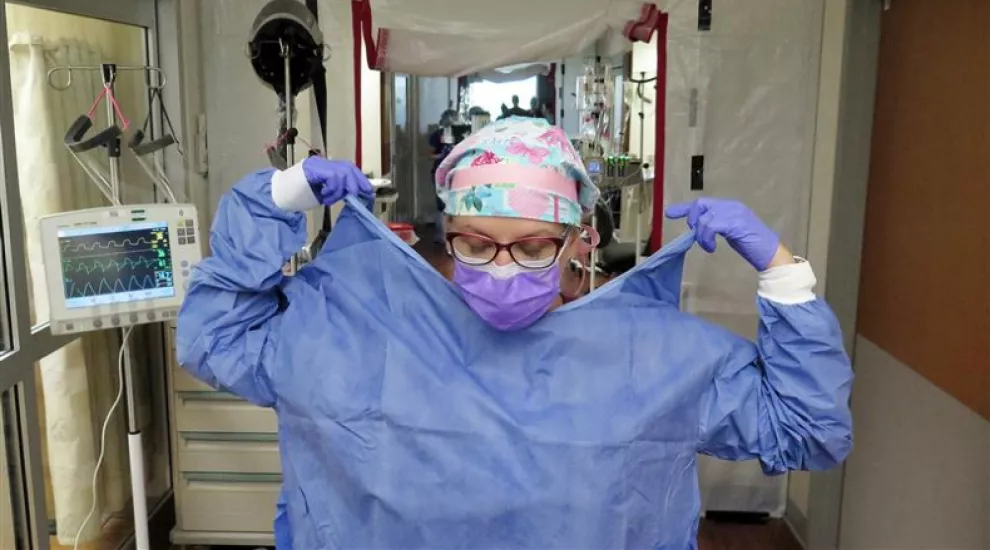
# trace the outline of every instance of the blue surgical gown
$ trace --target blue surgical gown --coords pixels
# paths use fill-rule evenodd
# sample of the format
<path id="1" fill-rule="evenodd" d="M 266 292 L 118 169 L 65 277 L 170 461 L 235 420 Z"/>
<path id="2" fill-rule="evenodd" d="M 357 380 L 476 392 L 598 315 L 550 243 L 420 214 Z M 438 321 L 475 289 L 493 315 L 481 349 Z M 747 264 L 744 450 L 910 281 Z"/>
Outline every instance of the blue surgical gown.
<path id="1" fill-rule="evenodd" d="M 222 200 L 211 233 L 212 256 L 198 264 L 177 324 L 180 363 L 202 381 L 278 413 L 283 494 L 290 532 L 278 535 L 298 549 L 695 549 L 700 503 L 696 465 L 697 452 L 731 460 L 759 459 L 768 475 L 795 469 L 822 469 L 838 465 L 851 449 L 851 421 L 848 403 L 852 374 L 836 319 L 822 300 L 788 306 L 759 299 L 760 330 L 755 344 L 678 309 L 682 264 L 693 239 L 687 234 L 598 292 L 554 310 L 526 331 L 495 332 L 466 307 L 451 284 L 351 198 L 321 254 L 292 277 L 282 275 L 282 264 L 305 244 L 305 217 L 276 209 L 270 195 L 271 170 L 243 178 Z"/>

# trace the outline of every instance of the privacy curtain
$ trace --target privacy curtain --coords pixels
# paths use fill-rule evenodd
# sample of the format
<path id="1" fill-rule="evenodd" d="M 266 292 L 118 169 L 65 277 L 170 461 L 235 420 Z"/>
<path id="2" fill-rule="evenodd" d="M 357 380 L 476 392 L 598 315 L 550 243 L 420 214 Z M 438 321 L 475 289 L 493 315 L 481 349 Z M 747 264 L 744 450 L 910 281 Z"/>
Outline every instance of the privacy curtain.
<path id="1" fill-rule="evenodd" d="M 49 301 L 41 252 L 39 219 L 48 214 L 104 205 L 104 198 L 74 162 L 62 143 L 65 131 L 76 117 L 88 111 L 101 86 L 97 73 L 74 73 L 72 86 L 62 92 L 48 85 L 48 70 L 55 65 L 96 65 L 103 57 L 94 45 L 75 40 L 52 41 L 24 33 L 15 33 L 9 43 L 15 124 L 16 158 L 24 219 L 32 324 L 44 323 L 48 318 Z M 64 545 L 71 545 L 92 503 L 92 477 L 99 449 L 99 430 L 118 389 L 116 345 L 106 333 L 91 333 L 41 359 L 38 370 L 44 428 L 42 455 L 47 464 L 46 494 L 49 514 L 56 522 L 58 541 Z M 98 536 L 104 515 L 125 508 L 129 492 L 124 442 L 126 433 L 121 415 L 116 414 L 108 429 L 97 513 L 79 539 L 82 544 Z"/>
<path id="2" fill-rule="evenodd" d="M 355 7 L 366 42 L 375 44 L 368 54 L 368 63 L 372 68 L 421 76 L 459 76 L 519 64 L 540 61 L 553 62 L 596 45 L 599 55 L 605 57 L 628 51 L 631 38 L 649 40 L 636 30 L 643 24 L 651 33 L 653 29 L 649 24 L 659 13 L 654 3 L 641 0 L 568 0 L 564 10 L 559 3 L 520 0 L 443 2 L 424 0 L 355 0 Z"/>

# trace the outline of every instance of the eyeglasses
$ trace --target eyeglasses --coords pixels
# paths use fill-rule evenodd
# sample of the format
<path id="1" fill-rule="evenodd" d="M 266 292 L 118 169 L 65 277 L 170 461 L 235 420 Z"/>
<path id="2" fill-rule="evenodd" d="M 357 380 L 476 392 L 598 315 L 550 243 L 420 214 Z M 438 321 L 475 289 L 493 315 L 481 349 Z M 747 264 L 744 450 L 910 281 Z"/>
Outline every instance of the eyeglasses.
<path id="1" fill-rule="evenodd" d="M 446 236 L 448 251 L 458 261 L 471 266 L 480 266 L 492 263 L 502 250 L 507 250 L 513 262 L 524 268 L 535 269 L 550 267 L 557 259 L 566 242 L 567 233 L 559 237 L 529 237 L 506 243 L 500 243 L 488 237 L 470 233 L 448 232 Z"/>

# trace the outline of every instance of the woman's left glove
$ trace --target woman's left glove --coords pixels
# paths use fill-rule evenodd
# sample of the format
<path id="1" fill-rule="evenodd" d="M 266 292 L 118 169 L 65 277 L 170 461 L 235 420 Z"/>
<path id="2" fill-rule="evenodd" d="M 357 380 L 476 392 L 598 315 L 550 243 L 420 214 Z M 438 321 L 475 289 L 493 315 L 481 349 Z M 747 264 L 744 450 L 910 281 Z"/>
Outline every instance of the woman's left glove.
<path id="1" fill-rule="evenodd" d="M 696 240 L 703 249 L 711 254 L 716 248 L 716 235 L 721 235 L 732 248 L 759 271 L 763 271 L 768 268 L 780 244 L 779 236 L 764 223 L 758 216 L 742 203 L 734 200 L 707 198 L 701 198 L 694 201 L 673 205 L 667 208 L 666 213 L 667 217 L 673 219 L 687 218 L 687 223 L 696 233 Z"/>

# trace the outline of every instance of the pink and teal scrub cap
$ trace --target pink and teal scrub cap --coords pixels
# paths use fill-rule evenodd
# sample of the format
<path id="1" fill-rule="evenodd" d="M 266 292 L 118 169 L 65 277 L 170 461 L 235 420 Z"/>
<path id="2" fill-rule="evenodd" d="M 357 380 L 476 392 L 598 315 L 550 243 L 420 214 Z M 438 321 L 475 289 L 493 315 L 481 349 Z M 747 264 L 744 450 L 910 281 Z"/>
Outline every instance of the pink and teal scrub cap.
<path id="1" fill-rule="evenodd" d="M 491 124 L 468 137 L 454 148 L 437 169 L 435 180 L 438 196 L 445 202 L 445 214 L 452 216 L 481 216 L 521 218 L 580 226 L 582 216 L 592 213 L 600 192 L 586 172 L 583 162 L 563 130 L 542 119 L 511 117 Z"/>

